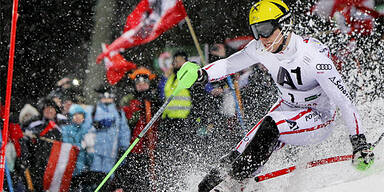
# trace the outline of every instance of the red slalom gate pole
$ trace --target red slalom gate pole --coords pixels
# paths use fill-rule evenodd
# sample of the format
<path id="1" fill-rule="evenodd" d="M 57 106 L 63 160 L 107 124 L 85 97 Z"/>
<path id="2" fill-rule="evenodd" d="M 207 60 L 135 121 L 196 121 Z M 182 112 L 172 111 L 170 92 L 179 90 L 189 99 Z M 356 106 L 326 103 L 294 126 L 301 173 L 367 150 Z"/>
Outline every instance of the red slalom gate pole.
<path id="1" fill-rule="evenodd" d="M 7 143 L 8 133 L 9 120 L 10 104 L 12 86 L 13 72 L 14 54 L 15 46 L 16 30 L 17 14 L 18 4 L 18 0 L 14 0 L 13 3 L 12 24 L 11 28 L 10 43 L 9 57 L 8 68 L 7 81 L 6 94 L 5 107 L 4 120 L 4 124 L 2 134 L 2 140 L 3 142 L 1 147 L 0 156 L 0 192 L 4 191 L 3 190 L 4 177 L 5 161 L 5 148 Z"/>
<path id="2" fill-rule="evenodd" d="M 306 169 L 315 167 L 321 165 L 333 163 L 350 160 L 352 159 L 352 155 L 345 155 L 343 156 L 337 156 L 323 159 L 314 161 L 308 162 L 305 168 Z M 293 166 L 286 168 L 268 173 L 263 175 L 257 176 L 255 177 L 255 181 L 258 182 L 259 182 L 273 178 L 287 174 L 292 172 L 298 167 L 296 166 Z"/>

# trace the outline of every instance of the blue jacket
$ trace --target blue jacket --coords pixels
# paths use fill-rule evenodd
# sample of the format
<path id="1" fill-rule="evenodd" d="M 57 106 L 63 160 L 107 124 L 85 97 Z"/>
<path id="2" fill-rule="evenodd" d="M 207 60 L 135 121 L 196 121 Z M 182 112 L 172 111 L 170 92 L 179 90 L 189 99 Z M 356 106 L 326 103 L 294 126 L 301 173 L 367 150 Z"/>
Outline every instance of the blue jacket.
<path id="1" fill-rule="evenodd" d="M 76 175 L 80 173 L 86 169 L 90 165 L 87 165 L 88 159 L 87 154 L 85 150 L 81 148 L 81 140 L 82 142 L 84 136 L 88 133 L 92 126 L 91 126 L 90 122 L 85 121 L 81 124 L 76 124 L 72 122 L 73 115 L 77 113 L 83 114 L 85 118 L 88 114 L 87 115 L 85 111 L 80 105 L 74 104 L 72 104 L 69 110 L 69 123 L 65 125 L 61 126 L 62 130 L 62 139 L 64 143 L 70 143 L 70 144 L 78 146 L 80 150 L 79 154 L 77 158 L 76 169 L 75 169 L 73 174 Z"/>
<path id="2" fill-rule="evenodd" d="M 93 129 L 96 135 L 94 158 L 91 167 L 91 171 L 95 171 L 107 173 L 111 170 L 117 159 L 119 149 L 125 150 L 130 146 L 131 133 L 124 113 L 122 110 L 118 110 L 115 104 L 108 104 L 108 105 L 99 102 L 96 106 L 96 110 L 94 114 L 93 123 L 100 125 L 95 129 Z"/>

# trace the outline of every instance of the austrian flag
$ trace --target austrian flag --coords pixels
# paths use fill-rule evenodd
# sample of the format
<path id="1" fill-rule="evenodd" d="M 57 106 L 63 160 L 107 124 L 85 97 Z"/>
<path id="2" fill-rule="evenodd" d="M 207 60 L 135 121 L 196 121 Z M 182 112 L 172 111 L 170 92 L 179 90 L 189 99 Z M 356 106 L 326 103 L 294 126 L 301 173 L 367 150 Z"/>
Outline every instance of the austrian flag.
<path id="1" fill-rule="evenodd" d="M 110 51 L 109 54 L 104 57 L 104 61 L 106 69 L 106 76 L 108 81 L 111 85 L 115 85 L 118 81 L 119 82 L 126 72 L 136 68 L 136 64 L 135 64 L 124 59 L 124 57 L 117 51 Z M 108 45 L 102 43 L 102 47 L 103 51 L 107 49 Z"/>
<path id="2" fill-rule="evenodd" d="M 101 54 L 97 58 L 97 62 L 99 62 L 112 51 L 118 50 L 122 48 L 124 49 L 136 46 L 147 43 L 155 39 L 160 35 L 184 19 L 187 15 L 186 11 L 181 0 L 142 0 L 137 6 L 132 13 L 128 16 L 123 35 L 114 41 L 108 48 L 108 49 Z"/>
<path id="3" fill-rule="evenodd" d="M 72 177 L 72 174 L 76 166 L 76 162 L 79 149 L 75 146 L 68 143 L 64 143 L 57 141 L 53 142 L 50 154 L 44 175 L 44 180 L 43 182 L 44 190 L 52 192 L 64 192 L 69 190 L 70 185 Z"/>

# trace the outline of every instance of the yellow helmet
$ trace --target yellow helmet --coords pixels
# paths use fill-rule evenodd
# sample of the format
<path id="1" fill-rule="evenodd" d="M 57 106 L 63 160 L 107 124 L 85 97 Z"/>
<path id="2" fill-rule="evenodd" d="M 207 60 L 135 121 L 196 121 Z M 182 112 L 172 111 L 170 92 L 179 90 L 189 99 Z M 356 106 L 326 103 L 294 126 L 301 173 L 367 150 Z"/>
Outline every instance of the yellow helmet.
<path id="1" fill-rule="evenodd" d="M 283 1 L 279 0 L 261 0 L 252 6 L 252 7 L 249 14 L 249 25 L 251 25 L 265 21 L 270 20 L 277 20 L 278 22 L 279 23 L 291 16 L 290 15 L 290 11 L 288 7 Z"/>
<path id="2" fill-rule="evenodd" d="M 291 30 L 291 25 L 292 23 L 290 10 L 284 2 L 280 0 L 261 0 L 252 6 L 249 15 L 249 24 L 253 34 L 257 41 L 260 37 L 268 38 L 278 27 L 284 34 Z"/>

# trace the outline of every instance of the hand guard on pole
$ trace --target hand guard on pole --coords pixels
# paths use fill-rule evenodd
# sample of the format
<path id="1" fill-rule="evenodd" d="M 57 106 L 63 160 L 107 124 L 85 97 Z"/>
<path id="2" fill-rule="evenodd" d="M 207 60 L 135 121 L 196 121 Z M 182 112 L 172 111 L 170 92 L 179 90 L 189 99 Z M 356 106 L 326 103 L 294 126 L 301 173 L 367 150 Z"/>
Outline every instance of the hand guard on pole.
<path id="1" fill-rule="evenodd" d="M 185 62 L 178 72 L 177 73 L 177 78 L 180 84 L 181 82 L 185 88 L 189 88 L 195 83 L 203 84 L 208 82 L 208 76 L 207 72 L 203 69 L 200 68 L 197 64 L 190 62 Z"/>
<path id="2" fill-rule="evenodd" d="M 353 155 L 352 162 L 355 167 L 359 170 L 365 170 L 369 168 L 374 162 L 374 158 L 373 147 L 371 144 L 366 142 L 366 138 L 364 134 L 359 134 L 350 136 L 350 137 L 353 149 Z"/>

